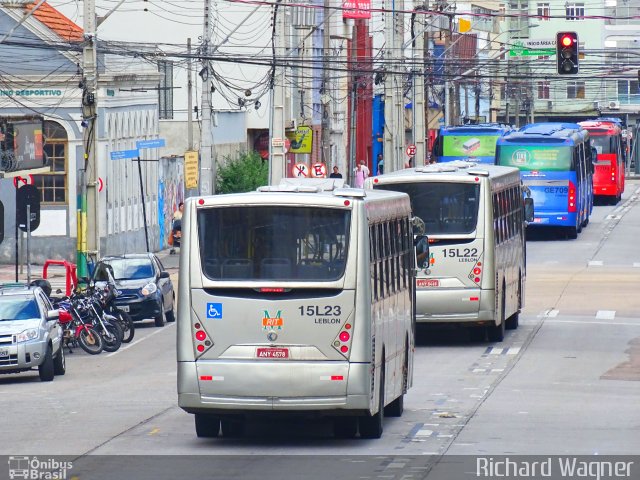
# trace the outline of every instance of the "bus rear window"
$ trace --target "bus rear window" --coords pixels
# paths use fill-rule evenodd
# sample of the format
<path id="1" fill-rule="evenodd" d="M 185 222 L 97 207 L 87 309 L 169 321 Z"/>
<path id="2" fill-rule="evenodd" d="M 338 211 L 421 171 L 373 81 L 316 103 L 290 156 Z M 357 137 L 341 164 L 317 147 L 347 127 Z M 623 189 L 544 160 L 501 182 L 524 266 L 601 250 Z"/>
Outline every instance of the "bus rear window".
<path id="1" fill-rule="evenodd" d="M 616 153 L 616 147 L 615 143 L 616 137 L 608 135 L 597 135 L 599 136 L 592 135 L 590 138 L 592 147 L 595 147 L 598 154 L 611 154 Z"/>
<path id="2" fill-rule="evenodd" d="M 572 169 L 572 148 L 568 146 L 548 146 L 544 145 L 536 146 L 528 145 L 524 146 L 520 145 L 499 145 L 497 151 L 497 164 L 507 166 L 515 167 L 525 171 L 538 170 L 544 170 L 567 171 Z"/>
<path id="3" fill-rule="evenodd" d="M 198 212 L 198 227 L 201 264 L 206 277 L 213 280 L 333 281 L 343 276 L 348 245 L 351 219 L 351 211 L 317 207 L 240 206 L 232 207 L 203 209 Z"/>
<path id="4" fill-rule="evenodd" d="M 476 228 L 479 205 L 480 185 L 467 183 L 433 182 L 414 182 L 410 183 L 399 183 L 379 185 L 375 185 L 375 189 L 380 189 L 407 193 L 410 197 L 413 215 L 420 217 L 425 223 L 427 235 L 450 234 L 467 234 L 473 232 Z"/>

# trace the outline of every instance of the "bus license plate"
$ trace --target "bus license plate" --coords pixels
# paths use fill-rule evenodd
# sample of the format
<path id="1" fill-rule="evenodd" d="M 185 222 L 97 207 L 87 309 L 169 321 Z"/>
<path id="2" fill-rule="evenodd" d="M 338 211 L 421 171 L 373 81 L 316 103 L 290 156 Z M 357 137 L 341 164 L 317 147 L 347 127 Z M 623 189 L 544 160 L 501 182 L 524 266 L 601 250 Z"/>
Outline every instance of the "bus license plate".
<path id="1" fill-rule="evenodd" d="M 417 279 L 417 287 L 439 287 L 440 285 L 439 280 L 435 279 Z"/>
<path id="2" fill-rule="evenodd" d="M 124 312 L 128 312 L 127 313 L 130 311 L 130 307 L 128 306 L 124 306 L 125 305 L 121 306 L 118 306 L 118 309 Z"/>
<path id="3" fill-rule="evenodd" d="M 5 358 L 9 357 L 9 350 L 7 349 L 0 349 L 0 358 Z"/>
<path id="4" fill-rule="evenodd" d="M 256 353 L 256 357 L 259 358 L 280 359 L 284 359 L 289 358 L 289 350 L 286 348 L 258 348 Z"/>

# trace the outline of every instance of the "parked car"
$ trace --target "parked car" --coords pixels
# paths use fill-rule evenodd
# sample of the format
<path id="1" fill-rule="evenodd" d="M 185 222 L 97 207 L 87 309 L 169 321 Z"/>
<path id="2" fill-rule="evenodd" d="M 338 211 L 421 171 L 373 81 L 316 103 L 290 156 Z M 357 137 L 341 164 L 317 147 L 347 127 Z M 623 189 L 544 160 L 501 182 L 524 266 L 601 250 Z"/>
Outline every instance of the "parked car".
<path id="1" fill-rule="evenodd" d="M 115 300 L 116 307 L 128 313 L 135 323 L 147 319 L 154 319 L 156 326 L 161 327 L 167 322 L 176 321 L 174 312 L 175 296 L 173 285 L 168 271 L 166 271 L 158 257 L 152 253 L 141 253 L 104 257 L 96 266 L 93 277 L 94 282 L 98 285 L 102 282 L 109 281 L 109 273 L 115 281 L 116 287 L 119 293 Z"/>
<path id="2" fill-rule="evenodd" d="M 53 308 L 49 299 L 40 287 L 34 286 L 14 286 L 4 287 L 0 286 L 0 373 L 16 373 L 38 368 L 40 380 L 45 381 L 52 381 L 55 375 L 64 375 L 66 370 L 65 356 L 63 346 L 63 330 L 58 321 L 59 311 Z"/>

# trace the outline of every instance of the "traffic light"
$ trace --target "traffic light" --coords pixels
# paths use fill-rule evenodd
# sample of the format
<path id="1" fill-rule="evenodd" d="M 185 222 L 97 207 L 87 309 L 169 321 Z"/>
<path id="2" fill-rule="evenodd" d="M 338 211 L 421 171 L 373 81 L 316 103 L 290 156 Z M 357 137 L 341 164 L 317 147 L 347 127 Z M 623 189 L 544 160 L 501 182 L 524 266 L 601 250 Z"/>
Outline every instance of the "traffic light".
<path id="1" fill-rule="evenodd" d="M 579 47 L 578 36 L 576 32 L 558 32 L 556 39 L 557 61 L 557 72 L 561 75 L 574 75 L 578 74 L 579 68 Z"/>

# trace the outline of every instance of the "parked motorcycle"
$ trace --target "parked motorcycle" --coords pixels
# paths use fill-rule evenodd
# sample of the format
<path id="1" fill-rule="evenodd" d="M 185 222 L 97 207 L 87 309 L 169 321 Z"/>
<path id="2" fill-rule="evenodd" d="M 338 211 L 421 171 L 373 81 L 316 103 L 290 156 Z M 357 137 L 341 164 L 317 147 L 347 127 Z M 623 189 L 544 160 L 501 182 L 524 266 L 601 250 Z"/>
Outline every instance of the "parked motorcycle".
<path id="1" fill-rule="evenodd" d="M 92 355 L 96 355 L 102 352 L 104 347 L 102 338 L 91 324 L 83 322 L 82 318 L 73 305 L 71 297 L 64 297 L 54 302 L 54 307 L 59 310 L 59 322 L 63 329 L 63 345 L 68 348 L 70 353 L 72 353 L 72 346 L 79 346 L 86 352 Z"/>

